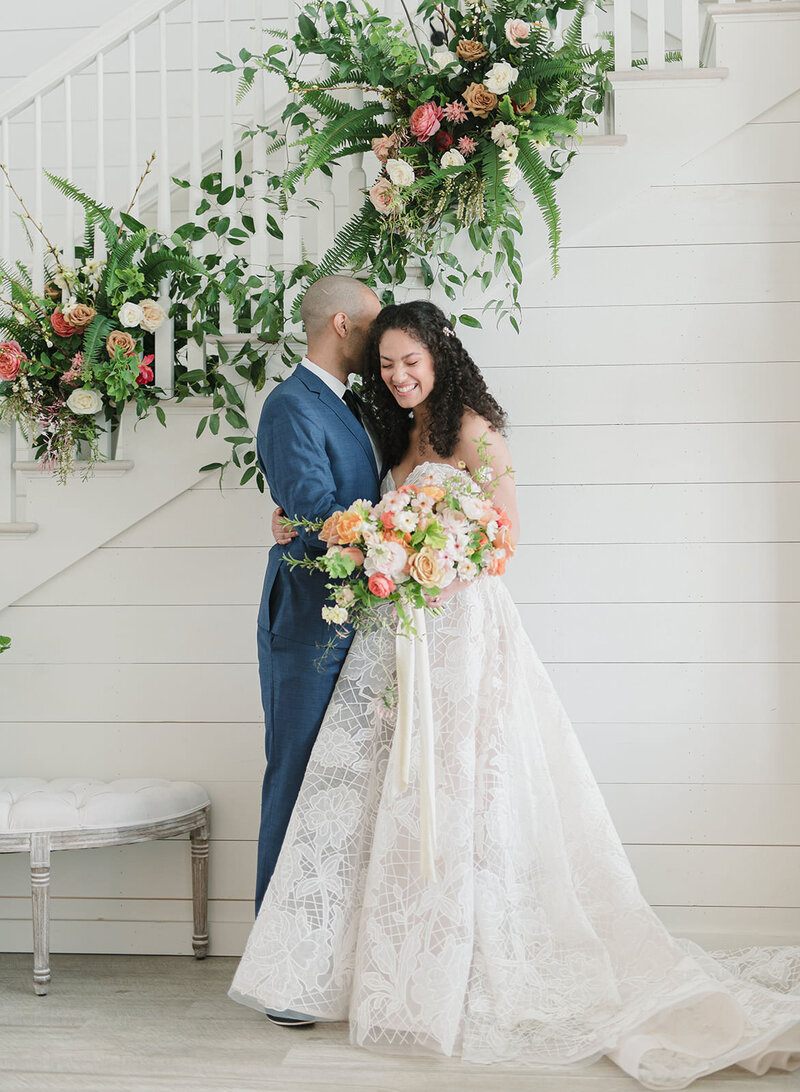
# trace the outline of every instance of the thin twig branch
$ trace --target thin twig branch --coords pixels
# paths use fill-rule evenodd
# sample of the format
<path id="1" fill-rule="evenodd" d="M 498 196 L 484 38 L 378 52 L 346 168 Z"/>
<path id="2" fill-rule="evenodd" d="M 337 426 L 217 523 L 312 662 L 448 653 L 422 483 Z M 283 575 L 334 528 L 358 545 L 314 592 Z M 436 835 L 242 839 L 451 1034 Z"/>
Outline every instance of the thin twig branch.
<path id="1" fill-rule="evenodd" d="M 400 0 L 407 19 L 420 55 L 426 68 L 429 73 L 432 71 L 426 59 L 419 41 L 416 30 L 406 5 L 405 0 Z"/>
<path id="2" fill-rule="evenodd" d="M 153 152 L 146 162 L 144 170 L 138 182 L 128 207 L 125 211 L 126 215 L 130 212 L 134 205 L 138 194 L 144 180 L 149 173 L 157 153 Z"/>
<path id="3" fill-rule="evenodd" d="M 42 226 L 36 222 L 30 213 L 21 196 L 15 188 L 12 182 L 8 171 L 4 163 L 0 163 L 0 168 L 5 176 L 7 184 L 19 202 L 25 214 L 26 219 L 30 221 L 42 237 L 47 245 L 48 250 L 53 256 L 59 269 L 64 270 L 58 251 L 54 245 L 45 234 Z"/>

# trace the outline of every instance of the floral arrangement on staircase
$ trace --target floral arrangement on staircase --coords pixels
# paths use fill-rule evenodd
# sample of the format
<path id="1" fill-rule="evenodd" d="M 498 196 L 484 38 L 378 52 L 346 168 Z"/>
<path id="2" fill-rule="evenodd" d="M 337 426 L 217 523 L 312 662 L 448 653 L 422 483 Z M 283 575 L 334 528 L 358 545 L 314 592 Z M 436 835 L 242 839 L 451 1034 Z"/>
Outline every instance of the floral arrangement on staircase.
<path id="1" fill-rule="evenodd" d="M 191 288 L 174 276 L 171 304 L 179 304 L 195 290 L 197 278 L 209 275 L 186 247 L 160 236 L 130 215 L 131 205 L 115 219 L 110 208 L 98 204 L 66 180 L 47 175 L 63 194 L 83 206 L 87 222 L 83 244 L 75 248 L 75 264 L 66 261 L 30 214 L 2 164 L 7 183 L 20 202 L 26 222 L 43 236 L 47 249 L 44 293 L 35 292 L 31 274 L 20 262 L 13 266 L 0 260 L 0 285 L 10 290 L 4 302 L 8 310 L 0 319 L 0 419 L 16 420 L 33 443 L 35 455 L 64 482 L 72 472 L 79 444 L 89 467 L 100 457 L 99 440 L 103 431 L 116 429 L 122 409 L 131 402 L 140 418 L 154 408 L 163 425 L 167 421 L 159 402 L 164 392 L 155 385 L 151 337 L 168 316 L 157 300 L 160 282 L 170 273 L 191 277 Z M 149 162 L 137 190 L 148 172 Z"/>
<path id="2" fill-rule="evenodd" d="M 596 121 L 603 107 L 609 56 L 606 50 L 591 51 L 581 44 L 582 6 L 573 2 L 544 5 L 536 0 L 467 0 L 463 3 L 422 0 L 417 15 L 434 27 L 429 47 L 406 11 L 411 32 L 360 0 L 307 4 L 297 17 L 297 31 L 284 46 L 274 46 L 259 58 L 242 50 L 241 92 L 250 86 L 259 67 L 283 76 L 292 97 L 283 115 L 288 125 L 287 142 L 297 150 L 281 182 L 285 193 L 292 196 L 304 180 L 370 148 L 376 157 L 377 176 L 363 202 L 314 269 L 311 279 L 344 269 L 370 270 L 370 283 L 401 283 L 409 260 L 421 263 L 427 285 L 436 277 L 451 300 L 471 276 L 479 276 L 484 293 L 497 281 L 509 288 L 513 312 L 523 274 L 516 239 L 523 229 L 515 187 L 524 178 L 546 222 L 554 274 L 558 268 L 560 221 L 555 184 L 574 152 L 564 146 L 581 122 Z M 454 237 L 465 233 L 478 257 L 476 268 L 466 271 L 453 252 Z M 558 46 L 551 32 L 559 9 L 574 8 L 574 17 Z M 313 58 L 322 58 L 330 75 L 316 83 L 303 78 L 304 67 Z M 353 103 L 337 95 L 350 90 L 361 97 Z M 506 299 L 487 301 L 501 312 Z M 462 315 L 463 323 L 479 325 L 474 316 Z"/>

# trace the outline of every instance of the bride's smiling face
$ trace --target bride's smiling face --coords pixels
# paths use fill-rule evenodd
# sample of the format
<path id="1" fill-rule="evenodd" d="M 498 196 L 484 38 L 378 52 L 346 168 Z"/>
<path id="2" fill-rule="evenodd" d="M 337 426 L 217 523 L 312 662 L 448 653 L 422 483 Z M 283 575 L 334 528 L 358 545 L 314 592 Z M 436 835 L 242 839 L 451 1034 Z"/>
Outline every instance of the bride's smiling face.
<path id="1" fill-rule="evenodd" d="M 400 406 L 410 410 L 417 408 L 425 402 L 433 389 L 435 381 L 435 370 L 432 356 L 428 348 L 411 334 L 399 329 L 389 329 L 382 335 L 379 346 L 381 377 Z"/>

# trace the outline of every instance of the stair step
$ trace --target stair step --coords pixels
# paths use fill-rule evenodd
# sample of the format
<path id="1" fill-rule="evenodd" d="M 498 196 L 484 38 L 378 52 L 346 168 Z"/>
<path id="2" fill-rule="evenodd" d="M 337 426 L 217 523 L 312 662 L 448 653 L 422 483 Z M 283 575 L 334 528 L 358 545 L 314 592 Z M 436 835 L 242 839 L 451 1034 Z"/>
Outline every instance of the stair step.
<path id="1" fill-rule="evenodd" d="M 671 86 L 681 82 L 694 82 L 699 80 L 716 81 L 727 78 L 729 74 L 728 68 L 699 68 L 693 69 L 676 66 L 671 66 L 661 69 L 650 69 L 648 65 L 624 71 L 617 71 L 608 74 L 608 78 L 612 85 L 638 83 L 646 84 L 661 81 L 669 81 Z"/>
<path id="2" fill-rule="evenodd" d="M 73 467 L 76 474 L 84 474 L 88 471 L 90 476 L 113 477 L 118 477 L 133 469 L 135 463 L 131 460 L 113 460 L 99 461 L 91 464 L 87 461 L 74 461 Z M 14 471 L 32 477 L 36 476 L 49 475 L 49 471 L 43 467 L 39 461 L 16 461 L 11 464 Z"/>
<path id="3" fill-rule="evenodd" d="M 5 523 L 0 523 L 0 535 L 3 541 L 11 539 L 20 539 L 27 538 L 38 530 L 38 524 L 29 522 L 9 522 Z"/>

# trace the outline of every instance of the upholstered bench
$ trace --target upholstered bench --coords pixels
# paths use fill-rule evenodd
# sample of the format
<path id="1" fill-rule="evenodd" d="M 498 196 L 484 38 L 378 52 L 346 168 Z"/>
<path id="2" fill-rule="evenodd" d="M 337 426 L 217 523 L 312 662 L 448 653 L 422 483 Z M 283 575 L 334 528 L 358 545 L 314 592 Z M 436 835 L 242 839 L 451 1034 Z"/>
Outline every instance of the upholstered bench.
<path id="1" fill-rule="evenodd" d="M 34 989 L 38 995 L 46 995 L 51 977 L 49 966 L 49 894 L 51 850 L 60 850 L 112 846 L 189 834 L 191 843 L 194 932 L 192 939 L 194 955 L 201 960 L 208 952 L 207 902 L 208 896 L 208 843 L 210 802 L 206 791 L 197 783 L 150 779 L 129 779 L 107 782 L 91 779 L 62 779 L 50 781 L 28 778 L 0 779 L 0 852 L 30 852 L 33 913 Z"/>

